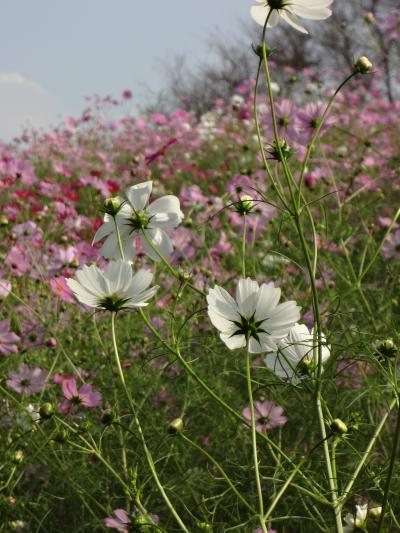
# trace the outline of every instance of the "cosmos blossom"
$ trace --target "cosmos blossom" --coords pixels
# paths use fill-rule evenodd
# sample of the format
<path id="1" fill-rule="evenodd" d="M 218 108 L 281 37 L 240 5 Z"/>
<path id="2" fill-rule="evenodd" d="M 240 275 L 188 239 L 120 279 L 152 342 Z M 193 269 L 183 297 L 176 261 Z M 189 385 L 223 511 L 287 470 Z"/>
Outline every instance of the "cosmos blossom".
<path id="1" fill-rule="evenodd" d="M 159 256 L 154 250 L 153 246 L 162 256 L 167 257 L 173 253 L 173 247 L 171 241 L 165 230 L 175 229 L 181 222 L 184 216 L 180 208 L 180 203 L 178 197 L 171 195 L 166 195 L 149 203 L 153 185 L 153 181 L 146 181 L 130 187 L 126 192 L 127 201 L 123 202 L 121 207 L 114 217 L 107 213 L 104 217 L 104 224 L 97 230 L 92 243 L 105 239 L 100 251 L 101 255 L 106 258 L 121 258 L 116 227 L 117 223 L 125 259 L 130 260 L 136 252 L 135 238 L 139 239 L 146 254 L 156 262 L 161 260 Z"/>
<path id="2" fill-rule="evenodd" d="M 130 308 L 143 307 L 148 305 L 147 300 L 154 296 L 159 286 L 149 287 L 154 275 L 147 270 L 141 269 L 133 275 L 131 265 L 127 262 L 120 260 L 110 262 L 103 271 L 94 265 L 90 266 L 85 265 L 82 269 L 77 271 L 76 276 L 77 280 L 69 278 L 65 281 L 80 302 L 90 307 L 112 311 L 117 311 L 124 308 Z"/>
<path id="3" fill-rule="evenodd" d="M 303 33 L 309 33 L 301 24 L 297 17 L 313 20 L 323 20 L 329 18 L 332 12 L 329 7 L 333 2 L 333 0 L 256 0 L 259 4 L 252 6 L 251 11 L 252 18 L 263 27 L 268 16 L 267 28 L 276 26 L 281 18 L 294 28 Z"/>
<path id="4" fill-rule="evenodd" d="M 274 403 L 268 400 L 262 401 L 255 400 L 254 403 L 255 426 L 257 431 L 261 432 L 265 432 L 270 429 L 281 427 L 287 423 L 287 419 L 283 414 L 283 408 L 274 404 Z M 245 407 L 242 411 L 243 417 L 250 422 L 251 420 L 251 412 L 250 407 Z"/>
<path id="5" fill-rule="evenodd" d="M 209 317 L 214 326 L 220 331 L 220 339 L 231 349 L 243 348 L 247 345 L 250 353 L 259 353 L 277 350 L 276 342 L 288 334 L 289 330 L 297 321 L 300 317 L 300 309 L 294 301 L 279 303 L 281 290 L 275 287 L 273 282 L 264 283 L 260 286 L 256 281 L 247 278 L 239 280 L 236 290 L 236 300 L 222 287 L 216 286 L 210 290 L 207 297 Z"/>
<path id="6" fill-rule="evenodd" d="M 295 324 L 290 330 L 287 336 L 277 342 L 278 350 L 272 354 L 268 354 L 265 360 L 266 366 L 279 377 L 286 379 L 290 379 L 293 383 L 297 383 L 303 377 L 309 375 L 313 375 L 318 365 L 318 339 L 314 337 L 314 329 L 310 332 L 306 325 L 302 324 Z M 322 364 L 324 364 L 330 356 L 330 348 L 326 343 L 325 335 L 322 335 Z"/>

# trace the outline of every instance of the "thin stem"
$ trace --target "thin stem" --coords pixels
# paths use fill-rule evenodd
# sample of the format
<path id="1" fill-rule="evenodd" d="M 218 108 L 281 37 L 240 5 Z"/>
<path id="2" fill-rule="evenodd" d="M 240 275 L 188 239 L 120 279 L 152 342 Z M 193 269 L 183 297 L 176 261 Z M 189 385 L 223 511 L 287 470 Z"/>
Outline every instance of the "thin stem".
<path id="1" fill-rule="evenodd" d="M 179 433 L 180 438 L 181 438 L 186 442 L 200 452 L 211 462 L 216 466 L 227 483 L 232 490 L 240 500 L 252 513 L 257 514 L 257 512 L 245 499 L 236 488 L 218 461 L 212 457 L 209 453 L 196 443 L 182 433 Z"/>
<path id="2" fill-rule="evenodd" d="M 164 500 L 171 513 L 181 528 L 185 533 L 189 533 L 189 531 L 184 524 L 174 507 L 164 489 L 164 488 L 159 479 L 151 453 L 147 446 L 139 420 L 136 414 L 136 407 L 129 390 L 126 384 L 125 379 L 120 361 L 116 339 L 115 326 L 115 317 L 116 313 L 112 311 L 111 318 L 112 339 L 116 363 L 121 381 L 123 387 L 137 427 L 142 443 L 149 467 L 155 482 Z"/>
<path id="3" fill-rule="evenodd" d="M 243 214 L 243 223 L 242 244 L 242 269 L 243 279 L 247 278 L 246 277 L 246 214 Z"/>
<path id="4" fill-rule="evenodd" d="M 315 143 L 319 135 L 320 131 L 331 108 L 333 103 L 336 96 L 346 83 L 354 76 L 355 76 L 356 72 L 352 72 L 350 75 L 345 78 L 337 88 L 333 94 L 329 99 L 324 111 L 321 117 L 318 121 L 317 127 L 316 127 L 310 142 L 303 162 L 302 167 L 300 174 L 299 187 L 299 195 L 301 194 L 301 190 L 303 185 L 305 173 L 310 156 Z"/>
<path id="5" fill-rule="evenodd" d="M 113 216 L 116 232 L 118 244 L 121 257 L 122 260 L 125 260 L 122 242 L 118 224 L 117 221 L 116 216 Z"/>
<path id="6" fill-rule="evenodd" d="M 246 365 L 246 371 L 248 395 L 250 404 L 251 422 L 252 447 L 253 453 L 253 459 L 256 481 L 259 506 L 259 518 L 262 529 L 264 533 L 268 533 L 265 522 L 264 515 L 264 508 L 262 491 L 261 480 L 259 470 L 258 456 L 257 449 L 256 426 L 254 407 L 252 390 L 250 356 L 249 350 L 247 350 Z"/>
<path id="7" fill-rule="evenodd" d="M 166 258 L 163 256 L 157 248 L 148 237 L 146 231 L 142 228 L 142 234 L 147 243 L 151 248 L 154 252 L 165 265 L 173 276 L 180 281 L 182 281 L 181 276 L 178 271 L 176 271 Z M 191 283 L 187 281 L 184 283 L 193 290 L 202 296 L 206 296 L 206 293 Z"/>
<path id="8" fill-rule="evenodd" d="M 396 460 L 397 450 L 399 445 L 400 439 L 400 405 L 398 405 L 397 414 L 397 419 L 395 432 L 393 440 L 393 444 L 389 467 L 385 486 L 384 495 L 382 503 L 382 510 L 378 526 L 378 530 L 377 533 L 380 533 L 382 530 L 385 513 L 388 502 L 392 477 L 395 464 Z M 399 397 L 396 392 L 396 399 L 398 403 Z"/>

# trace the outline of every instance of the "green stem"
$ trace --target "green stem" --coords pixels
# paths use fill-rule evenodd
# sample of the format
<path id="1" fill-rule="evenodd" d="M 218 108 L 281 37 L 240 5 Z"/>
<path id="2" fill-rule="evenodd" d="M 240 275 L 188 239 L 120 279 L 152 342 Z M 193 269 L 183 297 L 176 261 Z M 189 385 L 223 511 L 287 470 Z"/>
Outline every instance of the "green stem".
<path id="1" fill-rule="evenodd" d="M 251 427 L 251 423 L 222 399 L 203 381 L 186 361 L 180 353 L 179 349 L 174 349 L 165 341 L 164 341 L 145 314 L 142 309 L 138 309 L 143 320 L 149 329 L 167 350 L 177 358 L 185 369 L 193 378 L 207 393 L 215 401 L 241 423 Z M 293 467 L 297 467 L 293 462 L 278 445 L 265 434 L 258 432 L 258 436 L 262 438 L 281 456 Z M 326 505 L 331 505 L 319 492 L 312 495 L 317 501 Z M 300 471 L 300 475 L 307 483 L 311 485 L 311 481 Z M 315 491 L 315 486 L 312 487 Z"/>
<path id="2" fill-rule="evenodd" d="M 184 524 L 174 507 L 165 491 L 163 486 L 159 479 L 151 453 L 147 446 L 145 438 L 138 418 L 136 414 L 136 407 L 126 383 L 119 356 L 115 330 L 115 312 L 112 312 L 111 317 L 112 339 L 116 363 L 121 382 L 123 387 L 137 427 L 138 432 L 140 436 L 148 464 L 154 480 L 168 508 L 181 528 L 185 533 L 189 533 L 189 531 Z"/>
<path id="3" fill-rule="evenodd" d="M 243 214 L 243 223 L 242 244 L 242 269 L 243 279 L 247 278 L 246 277 L 246 214 Z"/>
<path id="4" fill-rule="evenodd" d="M 259 506 L 259 518 L 262 529 L 264 533 L 268 533 L 265 522 L 264 515 L 264 508 L 262 490 L 258 459 L 256 431 L 256 424 L 252 391 L 251 374 L 250 355 L 249 350 L 247 350 L 246 365 L 246 371 L 248 395 L 250 404 L 251 422 L 252 447 L 253 453 L 253 459 L 256 481 Z"/>
<path id="5" fill-rule="evenodd" d="M 333 94 L 329 99 L 321 118 L 319 120 L 312 137 L 310 142 L 303 162 L 302 167 L 300 174 L 299 187 L 299 195 L 301 194 L 301 190 L 303 185 L 305 173 L 310 156 L 315 143 L 319 135 L 320 131 L 331 108 L 333 103 L 336 96 L 343 87 L 343 86 L 357 73 L 353 72 L 345 78 L 337 88 Z"/>
<path id="6" fill-rule="evenodd" d="M 386 482 L 384 491 L 384 495 L 382 503 L 382 510 L 378 526 L 378 530 L 377 533 L 380 533 L 382 530 L 385 513 L 388 502 L 392 477 L 394 468 L 396 461 L 396 457 L 399 444 L 400 440 L 400 406 L 398 403 L 397 418 L 396 427 L 394 436 L 393 440 L 393 444 L 389 467 Z M 396 396 L 397 404 L 399 401 L 399 397 L 397 392 Z"/>
<path id="7" fill-rule="evenodd" d="M 252 513 L 257 514 L 256 510 L 249 504 L 236 488 L 218 461 L 215 459 L 205 450 L 196 443 L 182 433 L 179 433 L 180 438 L 181 438 L 201 453 L 211 462 L 216 466 L 223 477 L 229 486 L 236 495 L 240 500 Z"/>
<path id="8" fill-rule="evenodd" d="M 142 228 L 142 234 L 147 243 L 152 249 L 154 252 L 165 265 L 173 276 L 180 281 L 182 281 L 182 277 L 178 271 L 176 271 L 166 258 L 165 258 L 147 236 L 146 231 Z M 205 298 L 206 293 L 188 281 L 185 280 L 185 284 L 193 290 Z"/>

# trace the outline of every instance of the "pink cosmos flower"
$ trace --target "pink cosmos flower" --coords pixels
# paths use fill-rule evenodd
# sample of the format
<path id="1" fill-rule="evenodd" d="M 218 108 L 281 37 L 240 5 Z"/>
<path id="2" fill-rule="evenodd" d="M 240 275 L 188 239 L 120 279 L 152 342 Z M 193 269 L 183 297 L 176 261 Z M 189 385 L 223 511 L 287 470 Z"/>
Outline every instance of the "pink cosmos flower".
<path id="1" fill-rule="evenodd" d="M 73 304 L 76 302 L 72 292 L 69 288 L 64 277 L 56 277 L 50 280 L 50 285 L 52 292 L 65 301 Z"/>
<path id="2" fill-rule="evenodd" d="M 9 371 L 8 374 L 9 379 L 6 382 L 7 386 L 21 394 L 30 394 L 39 392 L 44 388 L 48 373 L 39 367 L 34 367 L 31 369 L 23 362 L 19 367 L 18 371 Z"/>
<path id="3" fill-rule="evenodd" d="M 4 356 L 8 356 L 12 353 L 18 352 L 18 348 L 16 344 L 20 339 L 16 334 L 10 331 L 10 320 L 2 320 L 0 323 L 0 353 Z"/>
<path id="4" fill-rule="evenodd" d="M 124 100 L 128 100 L 132 99 L 133 95 L 131 90 L 125 89 L 122 93 L 122 97 Z"/>
<path id="5" fill-rule="evenodd" d="M 254 410 L 256 426 L 256 430 L 260 432 L 265 432 L 269 429 L 272 429 L 276 427 L 281 427 L 286 424 L 287 418 L 283 414 L 283 409 L 281 406 L 277 406 L 268 400 L 262 402 L 256 400 L 254 403 Z M 246 407 L 242 410 L 242 414 L 246 420 L 251 421 L 251 416 L 250 407 Z"/>
<path id="6" fill-rule="evenodd" d="M 102 398 L 101 393 L 93 389 L 91 384 L 83 384 L 78 391 L 76 380 L 74 377 L 62 380 L 62 389 L 65 399 L 59 406 L 61 412 L 65 414 L 69 412 L 73 406 L 78 406 L 76 407 L 82 406 L 92 408 L 99 406 L 101 403 Z"/>
<path id="7" fill-rule="evenodd" d="M 303 134 L 302 136 L 302 140 L 306 141 L 311 138 L 322 116 L 323 110 L 322 106 L 315 102 L 309 102 L 304 108 L 299 110 L 297 115 L 299 122 L 299 134 Z M 329 126 L 335 122 L 335 118 L 328 115 L 320 131 L 320 135 L 326 132 Z"/>
<path id="8" fill-rule="evenodd" d="M 25 251 L 17 245 L 11 248 L 5 259 L 5 263 L 8 264 L 12 273 L 17 276 L 22 276 L 28 272 L 31 268 L 31 261 L 29 257 Z"/>
<path id="9" fill-rule="evenodd" d="M 107 528 L 115 529 L 121 533 L 128 533 L 130 529 L 129 530 L 129 525 L 132 521 L 125 510 L 120 508 L 113 511 L 114 517 L 108 517 L 103 520 Z M 150 522 L 157 523 L 159 519 L 158 515 L 149 514 L 148 518 Z M 138 513 L 133 513 L 134 515 Z"/>
<path id="10" fill-rule="evenodd" d="M 131 521 L 127 513 L 124 509 L 116 509 L 113 511 L 114 517 L 108 517 L 104 519 L 104 524 L 105 522 L 106 527 L 114 529 L 122 533 L 128 533 L 128 526 Z"/>

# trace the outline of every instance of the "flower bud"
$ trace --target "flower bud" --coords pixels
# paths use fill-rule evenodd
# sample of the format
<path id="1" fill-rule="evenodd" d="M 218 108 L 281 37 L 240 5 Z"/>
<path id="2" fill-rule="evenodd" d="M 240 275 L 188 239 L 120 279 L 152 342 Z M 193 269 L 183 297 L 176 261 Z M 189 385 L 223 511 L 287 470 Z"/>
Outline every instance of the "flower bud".
<path id="1" fill-rule="evenodd" d="M 46 346 L 52 348 L 56 347 L 58 343 L 57 344 L 57 340 L 53 337 L 50 337 L 46 342 Z"/>
<path id="2" fill-rule="evenodd" d="M 115 417 L 114 413 L 111 409 L 107 409 L 102 413 L 101 422 L 105 425 L 111 425 L 114 421 Z"/>
<path id="3" fill-rule="evenodd" d="M 211 532 L 212 530 L 212 526 L 209 524 L 205 522 L 198 522 L 197 525 L 200 531 Z"/>
<path id="4" fill-rule="evenodd" d="M 330 427 L 333 433 L 340 434 L 346 434 L 348 431 L 347 425 L 340 419 L 338 418 L 333 420 Z"/>
<path id="5" fill-rule="evenodd" d="M 4 227 L 8 225 L 9 222 L 7 217 L 4 215 L 0 215 L 0 226 Z"/>
<path id="6" fill-rule="evenodd" d="M 119 197 L 110 197 L 104 200 L 104 209 L 106 213 L 112 216 L 114 216 L 118 213 L 122 206 L 122 205 L 121 201 Z"/>
<path id="7" fill-rule="evenodd" d="M 252 197 L 249 195 L 245 194 L 240 196 L 240 200 L 239 201 L 236 205 L 237 210 L 241 215 L 247 214 L 251 211 L 254 206 L 254 201 Z"/>
<path id="8" fill-rule="evenodd" d="M 184 424 L 182 418 L 176 418 L 169 424 L 168 428 L 168 432 L 171 434 L 175 434 L 179 433 L 183 430 L 184 426 Z"/>
<path id="9" fill-rule="evenodd" d="M 24 450 L 17 450 L 14 455 L 13 460 L 14 464 L 19 464 L 23 462 L 25 455 L 23 451 Z"/>
<path id="10" fill-rule="evenodd" d="M 54 412 L 54 408 L 52 404 L 48 402 L 47 402 L 42 405 L 41 406 L 39 410 L 40 417 L 43 419 L 47 419 L 51 418 Z"/>
<path id="11" fill-rule="evenodd" d="M 369 12 L 365 14 L 364 18 L 364 22 L 367 24 L 373 24 L 375 21 L 375 17 L 373 13 L 371 12 Z"/>
<path id="12" fill-rule="evenodd" d="M 66 442 L 67 441 L 69 436 L 68 431 L 64 430 L 61 430 L 55 435 L 54 440 L 59 443 L 61 444 Z"/>
<path id="13" fill-rule="evenodd" d="M 373 520 L 377 521 L 379 520 L 382 513 L 382 507 L 380 506 L 376 506 L 371 508 L 370 508 L 368 512 L 369 518 L 370 516 Z"/>
<path id="14" fill-rule="evenodd" d="M 354 65 L 354 68 L 355 72 L 362 74 L 367 74 L 372 72 L 373 65 L 372 64 L 370 60 L 365 56 L 360 56 Z"/>

